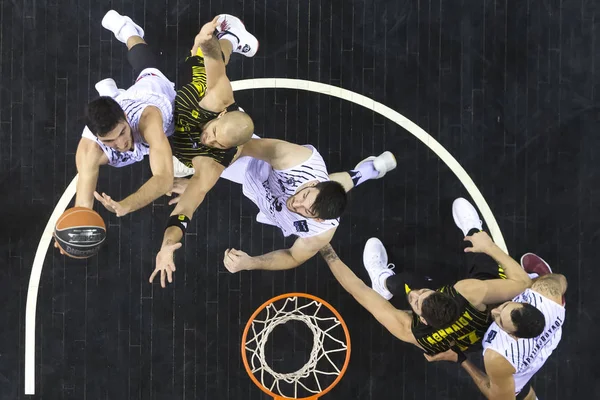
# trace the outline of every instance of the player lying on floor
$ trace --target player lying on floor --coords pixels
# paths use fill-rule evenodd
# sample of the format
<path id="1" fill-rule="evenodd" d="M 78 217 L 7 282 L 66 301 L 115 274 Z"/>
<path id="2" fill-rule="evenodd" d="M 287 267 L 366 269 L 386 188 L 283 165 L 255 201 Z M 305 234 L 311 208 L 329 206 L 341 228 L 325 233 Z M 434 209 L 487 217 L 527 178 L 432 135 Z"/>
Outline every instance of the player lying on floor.
<path id="1" fill-rule="evenodd" d="M 394 274 L 388 266 L 387 253 L 379 240 L 372 238 L 366 243 L 363 260 L 373 283 L 373 290 L 353 273 L 351 269 L 340 260 L 331 246 L 327 246 L 320 250 L 335 277 L 344 288 L 348 292 L 397 338 L 420 348 L 430 355 L 441 353 L 451 348 L 455 348 L 465 351 L 480 347 L 481 340 L 492 320 L 487 306 L 500 303 L 512 298 L 531 286 L 531 280 L 518 263 L 500 249 L 482 229 L 482 224 L 473 206 L 464 199 L 460 198 L 453 203 L 453 214 L 455 222 L 465 235 L 464 240 L 471 242 L 471 247 L 465 247 L 469 265 L 468 278 L 437 290 L 409 288 L 411 279 L 406 278 L 404 273 Z M 412 311 L 397 310 L 388 300 L 394 294 L 405 295 Z"/>

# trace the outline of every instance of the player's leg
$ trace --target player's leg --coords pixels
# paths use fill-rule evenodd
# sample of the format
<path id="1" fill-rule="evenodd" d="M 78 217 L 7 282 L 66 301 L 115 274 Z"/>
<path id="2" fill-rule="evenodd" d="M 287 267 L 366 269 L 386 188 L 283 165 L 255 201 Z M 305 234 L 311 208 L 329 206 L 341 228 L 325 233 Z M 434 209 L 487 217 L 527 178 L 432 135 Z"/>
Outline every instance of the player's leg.
<path id="1" fill-rule="evenodd" d="M 467 278 L 483 280 L 496 279 L 506 279 L 504 269 L 491 257 L 484 253 L 478 253 L 471 252 L 465 253 L 467 268 Z M 453 203 L 452 208 L 452 212 L 455 223 L 465 236 L 470 236 L 483 230 L 482 222 L 474 206 L 464 198 L 458 198 Z M 471 243 L 463 240 L 461 243 L 461 249 L 471 246 Z"/>
<path id="2" fill-rule="evenodd" d="M 380 179 L 388 172 L 396 168 L 397 164 L 395 158 L 391 152 L 387 151 L 376 157 L 371 156 L 362 161 L 351 171 L 334 173 L 329 175 L 330 180 L 340 183 L 345 188 L 346 192 L 359 185 L 371 179 Z"/>
<path id="3" fill-rule="evenodd" d="M 116 39 L 127 45 L 128 51 L 127 58 L 136 75 L 145 69 L 150 68 L 158 68 L 156 57 L 144 40 L 144 30 L 138 25 L 132 21 L 130 17 L 121 15 L 113 9 L 106 13 L 102 20 L 102 26 L 114 33 Z"/>

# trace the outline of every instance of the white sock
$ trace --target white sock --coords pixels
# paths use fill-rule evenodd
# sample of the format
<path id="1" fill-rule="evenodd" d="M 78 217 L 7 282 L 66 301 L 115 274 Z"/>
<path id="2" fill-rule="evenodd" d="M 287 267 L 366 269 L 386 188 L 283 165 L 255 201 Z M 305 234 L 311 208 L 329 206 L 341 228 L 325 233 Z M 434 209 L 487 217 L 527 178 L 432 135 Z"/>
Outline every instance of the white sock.
<path id="1" fill-rule="evenodd" d="M 233 34 L 226 33 L 224 33 L 217 38 L 220 40 L 225 40 L 229 41 L 232 45 L 232 49 L 234 50 L 238 47 L 239 43 L 235 36 L 231 35 Z"/>
<path id="2" fill-rule="evenodd" d="M 535 279 L 539 277 L 540 276 L 536 273 L 528 273 L 528 275 L 530 278 L 531 279 Z"/>
<path id="3" fill-rule="evenodd" d="M 119 32 L 115 32 L 115 34 L 120 33 L 120 36 L 127 42 L 128 39 L 133 36 L 138 36 L 139 38 L 139 34 L 135 26 L 127 22 L 123 26 L 120 30 Z"/>

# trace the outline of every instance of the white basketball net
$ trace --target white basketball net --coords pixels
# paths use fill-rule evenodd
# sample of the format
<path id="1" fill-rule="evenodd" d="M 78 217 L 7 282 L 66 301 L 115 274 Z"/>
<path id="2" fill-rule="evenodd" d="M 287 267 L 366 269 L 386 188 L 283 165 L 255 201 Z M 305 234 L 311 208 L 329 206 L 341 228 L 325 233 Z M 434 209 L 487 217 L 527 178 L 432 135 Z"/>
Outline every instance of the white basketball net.
<path id="1" fill-rule="evenodd" d="M 294 388 L 293 398 L 297 397 L 299 386 L 311 393 L 318 394 L 328 387 L 322 388 L 318 377 L 325 375 L 340 375 L 342 366 L 337 365 L 330 357 L 331 353 L 343 352 L 347 351 L 347 343 L 332 336 L 330 332 L 341 325 L 340 321 L 334 316 L 325 318 L 316 316 L 322 308 L 332 315 L 330 310 L 318 301 L 302 297 L 308 304 L 298 306 L 298 297 L 287 297 L 282 307 L 278 309 L 274 303 L 269 304 L 259 315 L 266 311 L 265 320 L 254 319 L 246 339 L 245 348 L 249 354 L 248 361 L 254 375 L 260 374 L 260 380 L 263 386 L 273 393 L 275 388 L 281 397 L 289 397 L 281 392 L 280 385 L 282 381 Z M 297 371 L 289 373 L 279 373 L 271 369 L 265 358 L 265 349 L 269 336 L 276 327 L 289 321 L 300 321 L 306 324 L 314 336 L 313 345 L 308 362 Z M 307 380 L 315 381 L 317 388 L 309 387 Z M 329 346 L 334 345 L 334 349 L 328 350 L 324 349 L 324 341 Z M 270 376 L 273 381 L 271 384 L 265 384 L 265 378 Z"/>

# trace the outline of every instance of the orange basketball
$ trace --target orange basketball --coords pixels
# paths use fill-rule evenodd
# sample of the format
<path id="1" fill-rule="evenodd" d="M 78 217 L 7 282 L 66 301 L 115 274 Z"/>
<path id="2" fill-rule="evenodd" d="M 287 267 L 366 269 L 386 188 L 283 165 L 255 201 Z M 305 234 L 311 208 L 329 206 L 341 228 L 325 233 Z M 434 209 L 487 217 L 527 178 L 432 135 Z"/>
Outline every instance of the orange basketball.
<path id="1" fill-rule="evenodd" d="M 54 236 L 58 245 L 63 252 L 70 257 L 74 258 L 83 259 L 88 258 L 96 254 L 106 237 L 106 227 L 102 218 L 98 213 L 91 209 L 83 207 L 74 207 L 65 211 L 58 220 L 54 232 Z"/>

